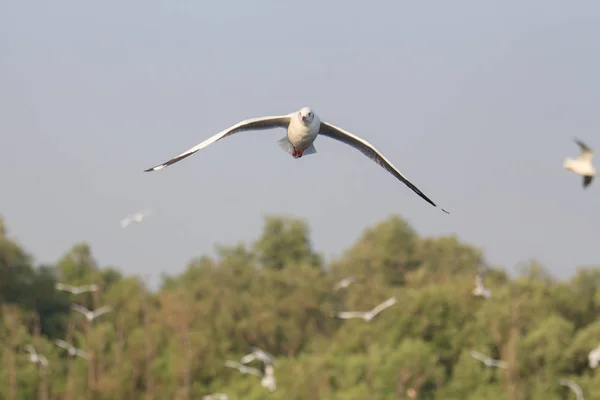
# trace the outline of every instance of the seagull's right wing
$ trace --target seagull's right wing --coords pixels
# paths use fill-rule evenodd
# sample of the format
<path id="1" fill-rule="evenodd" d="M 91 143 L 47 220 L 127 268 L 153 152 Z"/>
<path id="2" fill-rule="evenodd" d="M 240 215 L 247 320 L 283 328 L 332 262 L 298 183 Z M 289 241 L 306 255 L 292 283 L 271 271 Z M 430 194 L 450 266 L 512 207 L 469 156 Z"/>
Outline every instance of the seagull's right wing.
<path id="1" fill-rule="evenodd" d="M 240 359 L 240 363 L 242 364 L 246 364 L 251 362 L 256 359 L 256 357 L 254 353 L 251 353 L 244 356 Z"/>
<path id="2" fill-rule="evenodd" d="M 77 304 L 73 304 L 72 306 L 72 310 L 77 311 L 81 313 L 87 317 L 87 316 L 90 312 L 88 309 L 82 306 Z"/>
<path id="3" fill-rule="evenodd" d="M 321 121 L 321 124 L 319 134 L 325 136 L 329 137 L 353 147 L 365 155 L 392 174 L 396 178 L 402 182 L 411 189 L 423 199 L 435 207 L 438 206 L 422 192 L 412 183 L 385 157 L 372 145 L 365 140 L 358 137 L 340 128 L 328 123 Z M 445 209 L 441 210 L 448 213 Z"/>
<path id="4" fill-rule="evenodd" d="M 255 368 L 244 366 L 243 367 L 240 371 L 245 374 L 249 374 L 254 375 L 258 377 L 262 377 L 263 375 L 261 371 Z"/>
<path id="5" fill-rule="evenodd" d="M 583 393 L 581 388 L 578 384 L 571 380 L 567 379 L 560 379 L 559 382 L 561 385 L 569 387 L 576 395 L 577 400 L 584 400 L 584 398 Z"/>
<path id="6" fill-rule="evenodd" d="M 163 163 L 151 168 L 145 170 L 144 172 L 157 171 L 177 162 L 193 154 L 199 150 L 219 140 L 237 132 L 278 128 L 288 128 L 291 118 L 291 113 L 290 115 L 278 116 L 274 116 L 255 118 L 245 120 L 226 129 L 209 138 L 201 143 L 183 153 Z"/>
<path id="7" fill-rule="evenodd" d="M 60 347 L 68 350 L 69 349 L 72 347 L 69 343 L 63 340 L 59 339 L 58 339 L 56 340 L 55 341 L 56 345 L 57 345 Z"/>
<path id="8" fill-rule="evenodd" d="M 57 282 L 55 286 L 55 287 L 57 290 L 66 291 L 73 293 L 75 289 L 73 286 L 59 282 Z"/>
<path id="9" fill-rule="evenodd" d="M 470 352 L 470 356 L 484 363 L 489 360 L 489 358 L 483 354 L 473 350 Z"/>

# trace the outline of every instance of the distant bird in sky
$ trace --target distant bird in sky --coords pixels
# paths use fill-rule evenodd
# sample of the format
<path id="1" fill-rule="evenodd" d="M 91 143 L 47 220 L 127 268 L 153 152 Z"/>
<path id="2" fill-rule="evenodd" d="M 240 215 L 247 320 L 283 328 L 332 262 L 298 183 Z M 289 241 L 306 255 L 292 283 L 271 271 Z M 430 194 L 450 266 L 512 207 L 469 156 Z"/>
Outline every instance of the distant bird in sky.
<path id="1" fill-rule="evenodd" d="M 73 310 L 81 313 L 85 316 L 88 321 L 93 321 L 93 320 L 101 315 L 106 313 L 112 310 L 111 308 L 107 306 L 101 307 L 100 308 L 95 310 L 96 311 L 91 311 L 84 307 L 73 303 L 72 308 Z"/>
<path id="2" fill-rule="evenodd" d="M 75 347 L 69 343 L 63 340 L 59 339 L 57 339 L 56 341 L 55 339 L 55 344 L 62 348 L 67 350 L 69 354 L 69 355 L 74 357 L 77 356 L 89 360 L 89 357 L 86 352 L 80 349 Z"/>
<path id="3" fill-rule="evenodd" d="M 226 394 L 220 393 L 216 393 L 214 394 L 204 395 L 202 398 L 202 400 L 230 400 L 230 399 Z"/>
<path id="4" fill-rule="evenodd" d="M 483 282 L 482 276 L 478 274 L 476 277 L 475 282 L 476 286 L 473 290 L 473 295 L 486 298 L 486 299 L 491 297 L 491 291 L 488 289 L 484 287 Z"/>
<path id="5" fill-rule="evenodd" d="M 569 387 L 575 394 L 577 398 L 577 400 L 585 400 L 584 397 L 583 393 L 580 386 L 578 384 L 571 380 L 565 379 L 560 379 L 559 382 L 561 385 Z"/>
<path id="6" fill-rule="evenodd" d="M 351 284 L 355 282 L 356 282 L 356 277 L 352 276 L 351 276 L 343 279 L 334 285 L 333 290 L 336 291 L 337 291 L 343 288 L 346 288 Z"/>
<path id="7" fill-rule="evenodd" d="M 500 360 L 495 360 L 488 357 L 483 354 L 476 351 L 471 351 L 470 353 L 471 357 L 472 357 L 484 363 L 486 366 L 491 367 L 496 367 L 506 369 L 508 368 L 508 364 L 504 361 Z"/>
<path id="8" fill-rule="evenodd" d="M 254 375 L 258 377 L 262 377 L 262 375 L 263 375 L 261 371 L 255 368 L 249 367 L 238 362 L 227 360 L 225 363 L 226 366 L 232 368 L 239 370 L 241 373 Z"/>
<path id="9" fill-rule="evenodd" d="M 58 290 L 70 292 L 74 294 L 79 294 L 87 292 L 92 292 L 97 291 L 99 287 L 95 284 L 91 284 L 78 286 L 73 286 L 63 283 L 60 282 L 56 283 L 55 288 Z"/>
<path id="10" fill-rule="evenodd" d="M 260 360 L 265 364 L 272 364 L 275 362 L 275 358 L 273 356 L 259 348 L 254 345 L 252 352 L 242 357 L 240 361 L 241 364 L 247 364 L 251 362 L 256 359 Z"/>
<path id="11" fill-rule="evenodd" d="M 591 148 L 581 141 L 575 138 L 574 140 L 579 146 L 581 150 L 580 153 L 576 159 L 566 158 L 563 165 L 565 169 L 576 173 L 583 176 L 583 187 L 586 188 L 590 185 L 596 174 L 596 171 L 592 164 L 592 161 L 594 154 Z"/>
<path id="12" fill-rule="evenodd" d="M 121 227 L 124 228 L 128 226 L 132 223 L 134 222 L 138 223 L 142 221 L 145 217 L 149 216 L 152 212 L 152 210 L 148 209 L 146 209 L 128 216 L 121 221 Z"/>
<path id="13" fill-rule="evenodd" d="M 349 145 L 353 147 L 385 169 L 431 205 L 437 207 L 435 203 L 431 200 L 413 184 L 388 160 L 368 142 L 342 129 L 323 121 L 308 107 L 304 107 L 299 110 L 286 115 L 261 117 L 244 120 L 220 132 L 181 154 L 163 163 L 145 170 L 145 172 L 160 170 L 181 160 L 217 141 L 238 132 L 281 128 L 286 129 L 288 134 L 277 142 L 284 150 L 295 158 L 300 158 L 304 155 L 308 155 L 318 153 L 313 143 L 318 135 L 325 136 Z"/>
<path id="14" fill-rule="evenodd" d="M 48 362 L 45 356 L 42 355 L 37 353 L 33 346 L 29 345 L 25 345 L 25 349 L 29 354 L 29 361 L 33 363 L 37 363 L 41 364 L 45 369 L 48 365 Z"/>
<path id="15" fill-rule="evenodd" d="M 351 311 L 341 312 L 337 313 L 337 317 L 345 319 L 358 318 L 364 319 L 366 321 L 370 321 L 383 310 L 391 306 L 396 303 L 397 299 L 394 297 L 389 298 L 389 299 L 378 305 L 370 311 L 364 312 L 355 311 Z"/>
<path id="16" fill-rule="evenodd" d="M 593 350 L 589 353 L 588 357 L 589 363 L 590 368 L 596 368 L 600 362 L 600 345 Z"/>
<path id="17" fill-rule="evenodd" d="M 272 392 L 276 391 L 276 383 L 274 373 L 274 369 L 272 365 L 270 364 L 266 364 L 265 367 L 265 372 L 263 377 L 261 380 L 261 385 L 266 388 Z"/>

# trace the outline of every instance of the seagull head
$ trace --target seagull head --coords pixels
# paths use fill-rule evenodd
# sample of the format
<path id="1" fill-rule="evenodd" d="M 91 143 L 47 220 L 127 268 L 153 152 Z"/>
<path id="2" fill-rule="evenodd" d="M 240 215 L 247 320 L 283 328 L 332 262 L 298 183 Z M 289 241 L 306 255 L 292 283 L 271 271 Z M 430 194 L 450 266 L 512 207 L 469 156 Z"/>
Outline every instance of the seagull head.
<path id="1" fill-rule="evenodd" d="M 307 107 L 303 107 L 299 112 L 299 118 L 306 124 L 310 124 L 313 120 L 315 115 L 311 108 Z"/>

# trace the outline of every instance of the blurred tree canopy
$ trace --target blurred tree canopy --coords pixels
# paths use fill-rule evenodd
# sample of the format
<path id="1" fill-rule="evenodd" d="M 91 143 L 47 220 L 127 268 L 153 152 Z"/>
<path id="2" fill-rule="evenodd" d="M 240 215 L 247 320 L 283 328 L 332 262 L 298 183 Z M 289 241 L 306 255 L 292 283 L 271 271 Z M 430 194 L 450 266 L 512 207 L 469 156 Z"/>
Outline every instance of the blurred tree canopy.
<path id="1" fill-rule="evenodd" d="M 123 275 L 117 268 L 98 266 L 88 243 L 77 243 L 53 265 L 35 265 L 32 256 L 10 237 L 10 232 L 0 218 L 0 339 L 4 345 L 0 355 L 0 398 L 9 400 L 50 399 L 78 400 L 199 399 L 210 393 L 226 393 L 230 399 L 339 400 L 429 399 L 462 400 L 543 400 L 576 399 L 574 392 L 558 383 L 562 377 L 579 383 L 587 399 L 600 399 L 600 373 L 588 365 L 588 353 L 600 344 L 600 268 L 578 268 L 570 281 L 555 280 L 536 260 L 523 264 L 513 279 L 501 268 L 486 268 L 484 283 L 493 292 L 490 299 L 473 296 L 475 276 L 481 269 L 483 253 L 455 237 L 421 237 L 402 217 L 394 216 L 368 228 L 344 254 L 328 263 L 312 247 L 308 224 L 298 219 L 268 216 L 255 243 L 217 247 L 217 258 L 203 256 L 192 259 L 179 275 L 164 275 L 159 290 L 149 290 L 143 277 Z M 225 360 L 238 360 L 256 345 L 275 356 L 276 391 L 272 392 L 261 386 L 261 379 L 224 366 Z M 369 311 L 393 295 L 398 302 L 371 320 L 334 318 L 337 311 Z M 96 283 L 98 291 L 78 294 L 55 290 L 56 282 L 77 286 Z M 112 310 L 90 321 L 70 307 L 75 303 L 92 310 L 108 305 Z M 54 343 L 60 338 L 88 352 L 89 360 L 73 356 Z M 471 356 L 472 349 L 508 364 L 506 368 L 491 368 Z M 47 368 L 29 361 L 28 344 L 49 361 Z M 334 289 L 336 282 L 351 276 L 356 280 L 347 287 Z M 256 360 L 251 366 L 263 369 Z"/>

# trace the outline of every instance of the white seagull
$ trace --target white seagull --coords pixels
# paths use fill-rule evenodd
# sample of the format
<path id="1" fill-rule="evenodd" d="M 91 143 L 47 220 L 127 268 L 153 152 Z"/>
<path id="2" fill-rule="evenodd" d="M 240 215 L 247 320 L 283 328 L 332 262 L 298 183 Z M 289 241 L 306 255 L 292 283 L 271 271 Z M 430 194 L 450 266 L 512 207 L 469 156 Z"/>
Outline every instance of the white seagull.
<path id="1" fill-rule="evenodd" d="M 471 357 L 472 357 L 484 363 L 486 366 L 491 367 L 496 367 L 506 369 L 508 368 L 508 363 L 504 361 L 491 359 L 483 354 L 473 350 L 473 351 L 470 352 Z"/>
<path id="2" fill-rule="evenodd" d="M 220 393 L 216 393 L 214 394 L 204 395 L 202 398 L 202 400 L 230 400 L 230 399 L 226 394 Z"/>
<path id="3" fill-rule="evenodd" d="M 274 373 L 274 369 L 272 365 L 268 364 L 266 365 L 265 366 L 265 373 L 262 379 L 261 380 L 261 385 L 266 388 L 272 392 L 276 391 L 276 383 Z"/>
<path id="4" fill-rule="evenodd" d="M 55 339 L 55 344 L 62 348 L 67 350 L 70 356 L 74 356 L 72 357 L 78 356 L 82 358 L 90 360 L 89 359 L 89 357 L 86 352 L 80 349 L 75 347 L 69 343 L 63 340 L 59 339 L 57 339 L 56 341 Z"/>
<path id="5" fill-rule="evenodd" d="M 35 351 L 34 347 L 30 345 L 25 345 L 25 349 L 29 354 L 29 361 L 33 363 L 37 363 L 41 364 L 44 368 L 48 366 L 48 362 L 45 356 L 39 354 Z"/>
<path id="6" fill-rule="evenodd" d="M 473 290 L 473 295 L 481 297 L 487 298 L 491 297 L 491 291 L 488 289 L 484 287 L 483 282 L 481 275 L 477 274 L 475 281 L 476 286 Z"/>
<path id="7" fill-rule="evenodd" d="M 361 318 L 367 321 L 371 320 L 382 311 L 396 303 L 397 299 L 395 297 L 391 297 L 371 310 L 367 312 L 350 311 L 337 313 L 337 317 L 345 319 L 357 318 Z"/>
<path id="8" fill-rule="evenodd" d="M 249 367 L 240 363 L 233 361 L 228 360 L 224 362 L 226 366 L 232 368 L 239 370 L 241 373 L 254 375 L 258 377 L 262 377 L 262 375 L 261 371 L 255 368 Z"/>
<path id="9" fill-rule="evenodd" d="M 589 365 L 592 369 L 596 368 L 600 362 L 600 345 L 593 350 L 588 354 Z"/>
<path id="10" fill-rule="evenodd" d="M 576 173 L 583 176 L 583 187 L 585 188 L 590 185 L 596 174 L 596 171 L 592 164 L 592 161 L 594 154 L 591 148 L 581 141 L 575 138 L 574 140 L 579 146 L 581 150 L 580 153 L 576 159 L 566 158 L 563 165 L 565 169 Z"/>
<path id="11" fill-rule="evenodd" d="M 569 387 L 572 391 L 576 394 L 577 400 L 585 400 L 584 397 L 583 393 L 579 385 L 574 382 L 574 381 L 566 379 L 560 379 L 559 382 L 561 385 Z"/>
<path id="12" fill-rule="evenodd" d="M 269 364 L 273 364 L 275 361 L 275 357 L 255 346 L 254 345 L 252 352 L 242 357 L 240 361 L 241 364 L 247 364 L 251 362 L 256 359 L 261 360 L 265 365 Z"/>
<path id="13" fill-rule="evenodd" d="M 74 294 L 79 294 L 87 292 L 93 292 L 98 290 L 98 285 L 94 284 L 84 285 L 78 286 L 78 287 L 59 282 L 58 281 L 54 287 L 58 290 L 70 292 Z"/>
<path id="14" fill-rule="evenodd" d="M 152 210 L 148 209 L 146 209 L 141 211 L 134 214 L 128 216 L 121 221 L 121 227 L 124 228 L 134 222 L 139 223 L 147 216 L 149 216 L 152 212 Z"/>
<path id="15" fill-rule="evenodd" d="M 342 129 L 323 121 L 308 107 L 303 107 L 299 111 L 284 115 L 253 118 L 242 121 L 222 131 L 175 157 L 161 164 L 145 170 L 145 172 L 160 170 L 185 158 L 221 139 L 238 132 L 282 128 L 287 130 L 287 135 L 278 141 L 281 147 L 295 158 L 299 158 L 305 155 L 315 154 L 317 152 L 313 143 L 318 135 L 326 136 L 349 145 L 353 147 L 374 161 L 410 188 L 422 198 L 435 207 L 438 206 L 408 180 L 396 167 L 368 142 Z"/>
<path id="16" fill-rule="evenodd" d="M 336 291 L 337 291 L 343 288 L 346 288 L 351 284 L 355 282 L 356 282 L 356 277 L 352 276 L 351 276 L 341 280 L 337 283 L 334 285 L 333 290 Z"/>
<path id="17" fill-rule="evenodd" d="M 77 304 L 73 304 L 72 307 L 73 310 L 82 313 L 86 318 L 90 322 L 101 315 L 106 313 L 112 310 L 110 307 L 106 306 L 100 308 L 93 311 L 88 310 L 88 309 Z"/>

